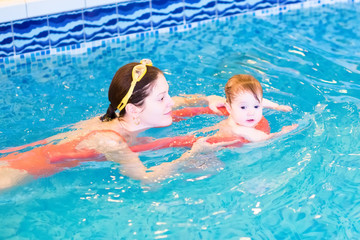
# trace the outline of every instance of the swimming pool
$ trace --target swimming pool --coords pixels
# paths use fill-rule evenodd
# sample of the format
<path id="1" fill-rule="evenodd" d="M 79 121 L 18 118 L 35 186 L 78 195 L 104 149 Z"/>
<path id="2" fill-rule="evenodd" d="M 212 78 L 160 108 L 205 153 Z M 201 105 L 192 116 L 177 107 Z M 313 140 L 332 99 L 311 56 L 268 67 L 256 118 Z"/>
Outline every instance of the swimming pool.
<path id="1" fill-rule="evenodd" d="M 218 156 L 225 164 L 224 170 L 191 174 L 181 174 L 150 189 L 119 174 L 117 164 L 108 162 L 90 162 L 47 178 L 40 179 L 0 194 L 0 213 L 3 220 L 0 229 L 0 239 L 30 238 L 35 239 L 109 239 L 113 238 L 148 239 L 228 239 L 358 239 L 360 230 L 359 184 L 360 180 L 359 167 L 360 51 L 359 4 L 339 3 L 333 5 L 260 18 L 244 15 L 224 21 L 210 22 L 185 32 L 177 32 L 108 44 L 79 55 L 51 55 L 40 58 L 30 64 L 9 64 L 0 69 L 0 102 L 1 147 L 5 148 L 35 141 L 66 130 L 70 124 L 104 113 L 107 107 L 107 88 L 116 69 L 125 63 L 147 57 L 153 60 L 155 66 L 163 70 L 169 82 L 172 95 L 187 93 L 223 94 L 224 85 L 229 77 L 237 73 L 251 73 L 262 83 L 265 97 L 293 107 L 293 113 L 264 112 L 274 132 L 287 124 L 300 123 L 299 131 L 261 144 L 253 144 L 237 149 L 226 149 L 218 152 Z M 179 135 L 221 121 L 221 117 L 199 116 L 166 128 L 144 133 L 158 137 Z M 142 160 L 148 165 L 177 158 L 185 149 L 166 150 L 142 153 Z"/>

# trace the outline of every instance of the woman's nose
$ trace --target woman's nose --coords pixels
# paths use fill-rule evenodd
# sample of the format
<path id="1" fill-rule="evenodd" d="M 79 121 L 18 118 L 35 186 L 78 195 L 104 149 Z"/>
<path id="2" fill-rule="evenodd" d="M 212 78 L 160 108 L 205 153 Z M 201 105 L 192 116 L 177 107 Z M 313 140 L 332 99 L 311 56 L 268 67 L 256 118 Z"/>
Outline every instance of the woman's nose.
<path id="1" fill-rule="evenodd" d="M 169 100 L 168 101 L 168 105 L 172 107 L 175 103 L 174 102 L 172 98 L 171 99 L 170 95 L 167 96 Z"/>

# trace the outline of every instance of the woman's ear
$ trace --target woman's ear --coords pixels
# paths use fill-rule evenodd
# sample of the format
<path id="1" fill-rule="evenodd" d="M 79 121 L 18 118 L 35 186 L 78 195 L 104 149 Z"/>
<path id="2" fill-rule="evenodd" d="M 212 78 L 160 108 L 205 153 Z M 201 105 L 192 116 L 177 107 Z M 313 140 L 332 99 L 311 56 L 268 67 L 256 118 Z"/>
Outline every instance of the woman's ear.
<path id="1" fill-rule="evenodd" d="M 126 112 L 127 113 L 133 116 L 137 117 L 141 111 L 141 108 L 134 105 L 134 104 L 129 103 L 125 106 Z"/>

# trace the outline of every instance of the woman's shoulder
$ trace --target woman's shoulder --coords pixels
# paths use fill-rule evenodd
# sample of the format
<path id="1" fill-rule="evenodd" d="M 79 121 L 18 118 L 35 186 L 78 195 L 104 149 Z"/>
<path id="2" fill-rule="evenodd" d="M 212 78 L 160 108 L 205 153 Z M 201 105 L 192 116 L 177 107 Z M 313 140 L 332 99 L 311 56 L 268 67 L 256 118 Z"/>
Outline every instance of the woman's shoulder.
<path id="1" fill-rule="evenodd" d="M 111 138 L 117 139 L 121 138 L 121 134 L 115 130 L 114 125 L 110 122 L 102 122 L 99 117 L 93 117 L 93 118 L 86 120 L 81 121 L 70 126 L 70 131 L 58 134 L 52 137 L 48 138 L 48 141 L 59 141 L 59 143 L 63 143 L 77 139 L 86 137 L 88 138 L 96 135 L 98 136 L 103 135 L 104 137 L 107 136 Z"/>

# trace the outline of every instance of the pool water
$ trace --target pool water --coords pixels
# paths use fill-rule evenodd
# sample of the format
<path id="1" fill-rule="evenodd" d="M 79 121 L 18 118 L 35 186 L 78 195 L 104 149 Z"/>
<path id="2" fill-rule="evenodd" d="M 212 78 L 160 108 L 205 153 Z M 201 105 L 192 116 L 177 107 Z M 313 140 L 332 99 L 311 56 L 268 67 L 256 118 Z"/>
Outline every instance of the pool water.
<path id="1" fill-rule="evenodd" d="M 265 110 L 264 114 L 269 121 L 273 131 L 278 131 L 282 126 L 298 123 L 300 128 L 290 134 L 263 143 L 249 144 L 241 148 L 219 150 L 216 156 L 225 164 L 223 169 L 193 173 L 182 173 L 150 188 L 121 175 L 115 162 L 90 162 L 46 178 L 39 179 L 0 194 L 0 239 L 219 239 L 358 239 L 360 235 L 360 115 L 360 4 L 339 3 L 331 5 L 260 18 L 247 15 L 221 21 L 208 23 L 185 32 L 177 32 L 105 45 L 82 54 L 45 56 L 32 63 L 16 63 L 0 68 L 0 148 L 22 145 L 68 130 L 71 124 L 104 113 L 108 106 L 107 91 L 114 72 L 123 64 L 149 57 L 156 66 L 163 70 L 170 86 L 171 94 L 198 93 L 223 95 L 224 84 L 234 74 L 246 73 L 254 75 L 262 84 L 265 98 L 293 107 L 293 112 L 287 113 Z M 218 116 L 197 116 L 167 128 L 151 130 L 142 134 L 158 137 L 181 135 L 216 123 L 225 118 Z M 165 149 L 141 154 L 141 158 L 147 166 L 175 159 L 187 149 Z"/>

